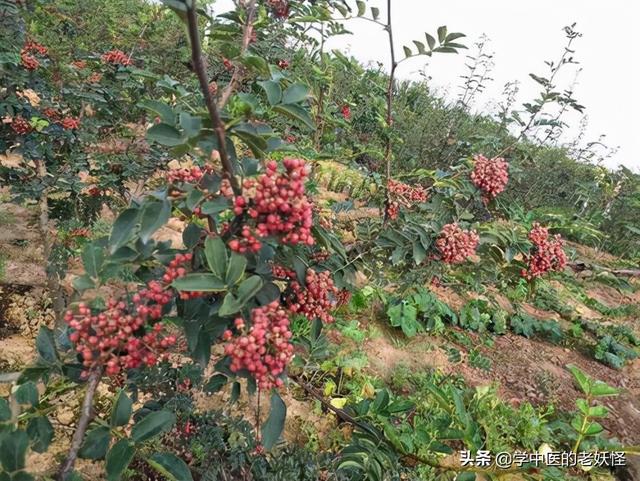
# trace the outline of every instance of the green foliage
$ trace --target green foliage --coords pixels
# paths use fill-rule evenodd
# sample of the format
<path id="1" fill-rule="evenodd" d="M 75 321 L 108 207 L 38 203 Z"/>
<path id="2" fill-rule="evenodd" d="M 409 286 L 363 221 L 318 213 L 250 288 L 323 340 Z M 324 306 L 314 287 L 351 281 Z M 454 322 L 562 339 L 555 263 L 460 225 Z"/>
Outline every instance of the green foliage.
<path id="1" fill-rule="evenodd" d="M 437 333 L 442 333 L 446 324 L 456 324 L 458 321 L 458 317 L 445 303 L 441 301 L 432 293 L 423 288 L 417 290 L 417 292 L 402 300 L 391 300 L 386 311 L 392 326 L 401 328 L 403 332 L 406 336 L 411 337 L 417 333 L 425 330 Z"/>

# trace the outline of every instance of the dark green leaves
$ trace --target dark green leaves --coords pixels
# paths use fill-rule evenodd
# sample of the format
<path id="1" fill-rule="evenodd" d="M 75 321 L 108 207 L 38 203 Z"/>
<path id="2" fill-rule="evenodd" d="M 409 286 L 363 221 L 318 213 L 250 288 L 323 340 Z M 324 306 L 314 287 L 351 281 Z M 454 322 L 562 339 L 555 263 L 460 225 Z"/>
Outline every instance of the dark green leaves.
<path id="1" fill-rule="evenodd" d="M 275 81 L 271 80 L 266 81 L 258 82 L 258 85 L 265 91 L 269 104 L 273 106 L 279 104 L 282 98 L 282 90 L 279 83 Z"/>
<path id="2" fill-rule="evenodd" d="M 41 326 L 36 339 L 36 348 L 41 361 L 47 364 L 52 364 L 58 361 L 58 353 L 56 349 L 53 331 L 45 326 Z"/>
<path id="3" fill-rule="evenodd" d="M 108 481 L 118 481 L 121 477 L 122 474 L 133 458 L 135 452 L 133 444 L 129 439 L 121 439 L 113 445 L 107 454 L 105 467 Z"/>
<path id="4" fill-rule="evenodd" d="M 214 273 L 219 279 L 225 279 L 227 268 L 227 249 L 221 238 L 217 237 L 208 237 L 205 242 L 205 250 L 204 248 L 205 255 L 210 271 Z"/>
<path id="5" fill-rule="evenodd" d="M 27 434 L 31 441 L 31 446 L 33 450 L 39 453 L 45 452 L 53 439 L 54 431 L 49 419 L 45 416 L 39 416 L 31 419 L 29 422 L 26 429 Z"/>
<path id="6" fill-rule="evenodd" d="M 254 275 L 244 280 L 238 288 L 237 295 L 235 295 L 231 292 L 227 293 L 218 314 L 223 317 L 231 315 L 241 310 L 247 302 L 255 296 L 260 290 L 262 288 L 263 282 L 260 276 Z"/>
<path id="7" fill-rule="evenodd" d="M 271 402 L 270 413 L 268 418 L 262 427 L 262 442 L 265 448 L 269 450 L 275 445 L 283 431 L 286 415 L 286 406 L 278 393 L 274 390 L 271 397 Z"/>
<path id="8" fill-rule="evenodd" d="M 309 87 L 303 84 L 299 83 L 295 83 L 288 87 L 285 91 L 283 95 L 282 102 L 284 104 L 293 104 L 301 102 L 307 98 L 309 94 Z"/>
<path id="9" fill-rule="evenodd" d="M 128 423 L 132 413 L 132 400 L 127 395 L 124 390 L 120 390 L 112 409 L 110 423 L 112 427 L 122 426 Z"/>
<path id="10" fill-rule="evenodd" d="M 26 453 L 29 441 L 28 435 L 23 431 L 18 430 L 8 435 L 3 436 L 0 440 L 0 462 L 5 471 L 10 473 L 24 469 L 25 463 Z"/>
<path id="11" fill-rule="evenodd" d="M 174 413 L 163 410 L 153 412 L 144 417 L 141 421 L 135 424 L 132 429 L 131 436 L 133 440 L 137 443 L 144 441 L 171 429 L 175 423 L 176 417 Z"/>
<path id="12" fill-rule="evenodd" d="M 226 284 L 214 274 L 189 274 L 172 282 L 172 286 L 180 291 L 191 291 L 214 292 L 226 291 Z"/>
<path id="13" fill-rule="evenodd" d="M 132 237 L 134 229 L 137 224 L 139 213 L 138 209 L 130 208 L 122 212 L 118 217 L 114 223 L 109 241 L 110 251 L 113 254 L 116 250 L 127 242 Z"/>
<path id="14" fill-rule="evenodd" d="M 11 409 L 7 400 L 0 398 L 0 422 L 4 422 L 10 420 L 12 416 Z"/>
<path id="15" fill-rule="evenodd" d="M 21 384 L 18 388 L 15 393 L 15 399 L 18 404 L 23 405 L 28 405 L 32 407 L 38 404 L 39 394 L 36 385 L 31 381 Z"/>
<path id="16" fill-rule="evenodd" d="M 283 104 L 272 107 L 276 111 L 286 116 L 303 124 L 310 129 L 315 129 L 315 124 L 310 115 L 308 111 L 302 107 L 297 105 L 287 104 Z"/>
<path id="17" fill-rule="evenodd" d="M 91 278 L 97 278 L 101 267 L 104 261 L 104 254 L 102 248 L 91 243 L 87 243 L 82 252 L 82 260 L 85 271 Z"/>
<path id="18" fill-rule="evenodd" d="M 171 203 L 167 200 L 162 201 L 155 201 L 147 203 L 144 207 L 141 214 L 140 237 L 143 243 L 147 243 L 150 239 L 153 233 L 156 231 L 168 221 L 171 213 Z"/>
<path id="19" fill-rule="evenodd" d="M 156 453 L 146 460 L 149 464 L 166 478 L 172 481 L 193 481 L 191 473 L 188 467 L 184 461 L 171 453 Z"/>
<path id="20" fill-rule="evenodd" d="M 147 138 L 151 141 L 155 141 L 164 146 L 173 147 L 183 144 L 186 140 L 178 129 L 170 125 L 164 123 L 160 123 L 151 127 L 147 132 Z"/>
<path id="21" fill-rule="evenodd" d="M 88 432 L 78 453 L 79 458 L 96 460 L 104 458 L 107 452 L 111 438 L 110 428 L 101 426 L 96 428 L 95 428 Z"/>

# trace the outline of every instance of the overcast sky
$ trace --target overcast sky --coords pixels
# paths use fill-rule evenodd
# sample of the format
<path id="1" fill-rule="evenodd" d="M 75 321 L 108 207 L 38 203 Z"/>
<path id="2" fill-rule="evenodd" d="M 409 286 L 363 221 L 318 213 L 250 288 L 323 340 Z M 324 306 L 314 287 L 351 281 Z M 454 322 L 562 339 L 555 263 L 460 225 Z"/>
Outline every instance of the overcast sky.
<path id="1" fill-rule="evenodd" d="M 640 95 L 638 91 L 640 38 L 637 32 L 637 23 L 640 18 L 640 4 L 631 0 L 610 0 L 606 2 L 591 0 L 483 0 L 454 0 L 443 2 L 420 0 L 392 0 L 393 24 L 397 55 L 402 58 L 402 45 L 412 45 L 412 39 L 424 41 L 424 31 L 434 34 L 438 26 L 446 24 L 450 32 L 462 32 L 466 34 L 465 42 L 469 47 L 485 33 L 489 38 L 488 50 L 494 52 L 495 68 L 491 75 L 494 79 L 476 105 L 477 110 L 490 109 L 490 104 L 500 99 L 504 83 L 518 79 L 521 83 L 519 101 L 531 101 L 539 89 L 528 73 L 546 74 L 544 61 L 559 59 L 565 42 L 563 26 L 576 22 L 576 29 L 584 35 L 573 43 L 581 69 L 574 96 L 586 109 L 589 121 L 586 140 L 597 140 L 600 134 L 606 134 L 606 144 L 620 147 L 619 152 L 606 164 L 611 167 L 622 164 L 640 173 Z M 352 19 L 346 26 L 355 34 L 333 38 L 329 46 L 348 52 L 364 63 L 381 61 L 388 67 L 389 59 L 386 33 L 373 23 Z M 458 77 L 464 73 L 464 55 L 441 54 L 431 58 L 427 70 L 433 85 L 455 98 L 460 81 Z M 425 63 L 420 57 L 403 63 L 397 72 L 400 78 L 417 78 Z M 581 115 L 566 117 L 572 127 L 562 138 L 570 142 L 577 132 Z M 386 18 L 386 0 L 369 0 L 367 5 L 380 7 L 382 18 Z M 569 67 L 569 75 L 559 79 L 563 88 L 573 81 L 573 73 Z M 223 0 L 217 7 L 227 3 Z"/>

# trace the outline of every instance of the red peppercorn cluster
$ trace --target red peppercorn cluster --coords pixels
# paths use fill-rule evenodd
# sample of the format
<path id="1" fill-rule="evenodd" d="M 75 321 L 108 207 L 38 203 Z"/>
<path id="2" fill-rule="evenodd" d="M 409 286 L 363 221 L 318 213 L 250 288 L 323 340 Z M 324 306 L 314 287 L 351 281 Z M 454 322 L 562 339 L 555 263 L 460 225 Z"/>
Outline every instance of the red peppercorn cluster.
<path id="1" fill-rule="evenodd" d="M 275 386 L 279 387 L 284 383 L 278 376 L 283 372 L 293 356 L 293 346 L 290 341 L 292 334 L 289 328 L 289 319 L 286 312 L 280 305 L 277 300 L 267 305 L 251 310 L 251 327 L 246 331 L 245 319 L 237 318 L 234 323 L 237 330 L 247 332 L 241 335 L 225 346 L 225 354 L 231 357 L 230 371 L 235 372 L 245 369 L 256 379 L 258 387 L 262 390 L 267 390 Z M 228 329 L 223 335 L 223 339 L 230 341 L 233 337 L 233 333 Z"/>
<path id="2" fill-rule="evenodd" d="M 42 112 L 44 116 L 51 120 L 55 122 L 59 120 L 60 118 L 60 113 L 55 109 L 51 107 L 46 107 Z"/>
<path id="3" fill-rule="evenodd" d="M 411 186 L 402 182 L 391 179 L 389 179 L 387 186 L 389 192 L 394 199 L 398 203 L 406 207 L 410 207 L 412 203 L 425 203 L 428 199 L 428 194 L 425 188 L 421 185 Z"/>
<path id="4" fill-rule="evenodd" d="M 77 60 L 72 62 L 72 66 L 73 66 L 78 69 L 83 69 L 87 67 L 87 65 L 86 61 L 82 60 Z"/>
<path id="5" fill-rule="evenodd" d="M 99 83 L 102 79 L 102 74 L 98 72 L 94 72 L 87 79 L 89 83 Z"/>
<path id="6" fill-rule="evenodd" d="M 102 63 L 109 63 L 114 65 L 118 65 L 127 66 L 132 64 L 131 58 L 126 54 L 120 50 L 115 49 L 104 53 L 101 57 Z"/>
<path id="7" fill-rule="evenodd" d="M 231 61 L 228 58 L 224 57 L 223 58 L 223 65 L 225 69 L 229 71 L 233 69 L 233 65 Z"/>
<path id="8" fill-rule="evenodd" d="M 32 130 L 31 126 L 27 120 L 22 117 L 15 117 L 11 123 L 11 127 L 14 132 L 19 135 L 24 135 L 28 133 Z"/>
<path id="9" fill-rule="evenodd" d="M 40 63 L 34 54 L 42 56 L 46 56 L 48 52 L 48 49 L 42 45 L 36 42 L 28 41 L 21 50 L 20 54 L 21 58 L 21 62 L 24 68 L 28 70 L 34 70 L 39 67 Z"/>
<path id="10" fill-rule="evenodd" d="M 182 182 L 187 183 L 192 183 L 194 184 L 199 182 L 205 174 L 211 170 L 211 166 L 205 166 L 204 169 L 197 166 L 194 166 L 190 168 L 177 168 L 169 170 L 166 174 L 166 178 L 168 182 L 173 183 L 178 183 Z"/>
<path id="11" fill-rule="evenodd" d="M 86 375 L 94 366 L 104 366 L 107 375 L 112 376 L 119 374 L 122 370 L 154 365 L 176 341 L 175 335 L 162 335 L 163 323 L 157 322 L 150 329 L 146 329 L 149 321 L 157 321 L 162 317 L 162 308 L 171 301 L 175 293 L 169 286 L 172 281 L 187 274 L 184 265 L 192 261 L 192 253 L 177 255 L 169 264 L 161 280 L 153 280 L 147 283 L 146 287 L 133 295 L 130 303 L 123 300 L 109 299 L 106 311 L 95 313 L 85 304 L 80 304 L 77 313 L 68 310 L 64 318 L 73 331 L 68 337 L 76 346 L 76 351 L 81 355 Z M 188 298 L 201 294 L 184 292 L 180 295 Z"/>
<path id="12" fill-rule="evenodd" d="M 475 186 L 483 192 L 483 198 L 486 203 L 502 192 L 503 192 L 508 182 L 508 163 L 502 158 L 498 157 L 489 159 L 479 154 L 474 157 L 474 169 L 471 174 L 471 179 Z"/>
<path id="13" fill-rule="evenodd" d="M 351 111 L 350 106 L 345 104 L 341 108 L 341 113 L 343 117 L 345 120 L 349 120 L 351 117 Z"/>
<path id="14" fill-rule="evenodd" d="M 385 208 L 386 212 L 386 215 L 388 219 L 395 220 L 397 219 L 399 215 L 400 207 L 399 203 L 396 201 L 392 201 L 387 204 Z"/>
<path id="15" fill-rule="evenodd" d="M 330 313 L 337 305 L 338 291 L 331 278 L 330 271 L 318 272 L 310 268 L 306 272 L 305 282 L 306 286 L 302 286 L 297 280 L 293 280 L 290 284 L 291 294 L 287 301 L 287 306 L 290 311 L 295 313 L 302 314 L 310 320 L 318 318 L 325 323 L 331 323 L 335 320 Z"/>
<path id="16" fill-rule="evenodd" d="M 468 231 L 463 230 L 457 223 L 452 223 L 444 226 L 436 242 L 436 246 L 440 253 L 442 261 L 449 264 L 456 264 L 465 262 L 468 257 L 475 254 L 479 241 L 479 236 L 474 230 Z"/>
<path id="17" fill-rule="evenodd" d="M 311 233 L 311 228 L 313 224 L 313 206 L 305 194 L 305 181 L 309 173 L 309 168 L 302 159 L 284 159 L 283 164 L 286 172 L 278 172 L 278 164 L 274 161 L 267 162 L 266 172 L 256 179 L 246 179 L 243 185 L 244 189 L 253 191 L 251 196 L 237 196 L 234 200 L 234 212 L 239 215 L 246 211 L 251 218 L 256 222 L 255 234 L 247 226 L 243 230 L 243 238 L 247 232 L 250 236 L 251 243 L 255 244 L 255 237 L 279 236 L 282 243 L 293 245 L 301 244 L 312 245 L 316 242 Z"/>
<path id="18" fill-rule="evenodd" d="M 240 234 L 240 238 L 236 238 L 229 240 L 228 244 L 230 249 L 236 252 L 243 254 L 247 252 L 256 252 L 260 251 L 262 244 L 248 225 L 242 227 Z"/>
<path id="19" fill-rule="evenodd" d="M 539 223 L 534 223 L 528 237 L 530 241 L 534 244 L 531 253 L 528 257 L 528 268 L 521 271 L 521 276 L 529 280 L 539 277 L 550 271 L 555 271 L 560 272 L 565 268 L 567 261 L 567 257 L 564 251 L 564 241 L 559 234 L 550 237 L 548 229 L 539 225 Z"/>
<path id="20" fill-rule="evenodd" d="M 275 17 L 285 19 L 283 18 L 288 18 L 290 12 L 290 8 L 288 0 L 268 0 L 268 4 L 272 11 Z"/>
<path id="21" fill-rule="evenodd" d="M 337 293 L 336 298 L 336 303 L 337 307 L 346 305 L 350 302 L 352 295 L 351 291 L 350 291 L 346 289 L 342 289 Z"/>
<path id="22" fill-rule="evenodd" d="M 218 91 L 218 87 L 217 82 L 213 81 L 209 83 L 208 88 L 209 94 L 214 97 L 216 96 Z"/>
<path id="23" fill-rule="evenodd" d="M 287 60 L 283 59 L 282 59 L 277 62 L 277 65 L 279 68 L 284 70 L 289 68 L 289 63 Z"/>
<path id="24" fill-rule="evenodd" d="M 74 130 L 79 128 L 80 126 L 80 119 L 76 117 L 72 117 L 66 116 L 68 117 L 63 118 L 61 122 L 60 123 L 63 128 L 67 130 Z"/>

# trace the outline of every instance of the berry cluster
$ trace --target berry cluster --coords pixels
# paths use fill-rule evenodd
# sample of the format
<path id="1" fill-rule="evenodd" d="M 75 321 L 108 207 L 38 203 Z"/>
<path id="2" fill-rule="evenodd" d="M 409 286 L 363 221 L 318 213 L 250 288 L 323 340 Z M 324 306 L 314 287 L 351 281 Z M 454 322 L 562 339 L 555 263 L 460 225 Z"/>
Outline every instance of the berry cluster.
<path id="1" fill-rule="evenodd" d="M 457 264 L 465 262 L 468 257 L 475 254 L 479 241 L 479 237 L 475 230 L 467 231 L 463 230 L 457 223 L 452 223 L 444 226 L 436 242 L 436 246 L 441 256 L 442 261 L 449 264 Z"/>
<path id="2" fill-rule="evenodd" d="M 78 69 L 83 69 L 87 67 L 87 62 L 83 60 L 76 60 L 71 63 L 72 66 Z"/>
<path id="3" fill-rule="evenodd" d="M 498 157 L 490 159 L 478 154 L 474 158 L 474 169 L 471 174 L 471 179 L 475 186 L 483 192 L 483 199 L 486 204 L 504 190 L 508 182 L 508 163 L 502 158 Z"/>
<path id="4" fill-rule="evenodd" d="M 232 238 L 228 243 L 230 249 L 236 252 L 243 254 L 249 251 L 255 253 L 261 250 L 262 245 L 261 243 L 252 231 L 250 227 L 245 225 L 240 232 L 240 238 Z"/>
<path id="5" fill-rule="evenodd" d="M 396 201 L 389 201 L 385 208 L 387 218 L 392 220 L 396 220 L 398 218 L 400 209 L 400 204 Z"/>
<path id="6" fill-rule="evenodd" d="M 89 83 L 99 83 L 102 79 L 102 74 L 99 72 L 94 72 L 87 79 Z"/>
<path id="7" fill-rule="evenodd" d="M 310 320 L 318 318 L 325 323 L 332 323 L 334 319 L 330 312 L 336 307 L 339 296 L 339 291 L 335 286 L 330 274 L 328 271 L 318 272 L 310 268 L 306 272 L 305 282 L 306 286 L 302 286 L 297 280 L 293 280 L 290 284 L 291 293 L 287 300 L 287 307 L 291 312 L 304 315 Z"/>
<path id="8" fill-rule="evenodd" d="M 343 117 L 345 120 L 349 120 L 351 117 L 351 110 L 349 105 L 346 104 L 341 107 L 341 113 Z"/>
<path id="9" fill-rule="evenodd" d="M 123 300 L 109 299 L 106 311 L 95 313 L 85 304 L 80 304 L 77 313 L 69 310 L 65 316 L 65 320 L 72 330 L 68 338 L 76 345 L 76 350 L 82 358 L 85 376 L 94 366 L 106 366 L 106 375 L 113 376 L 119 374 L 122 370 L 155 365 L 159 358 L 166 354 L 166 350 L 175 344 L 177 338 L 172 335 L 162 335 L 163 326 L 162 322 L 155 322 L 151 328 L 149 322 L 158 321 L 162 316 L 162 308 L 171 301 L 175 294 L 169 286 L 172 281 L 187 274 L 184 266 L 192 260 L 192 253 L 177 255 L 169 264 L 161 280 L 152 280 L 142 289 L 133 295 L 130 303 Z M 183 293 L 188 297 L 201 295 L 199 293 Z"/>
<path id="10" fill-rule="evenodd" d="M 48 107 L 42 110 L 43 115 L 52 121 L 56 122 L 60 120 L 60 113 L 55 109 L 51 107 Z"/>
<path id="11" fill-rule="evenodd" d="M 120 50 L 115 49 L 104 53 L 101 57 L 102 62 L 117 65 L 127 66 L 132 64 L 132 60 L 129 56 Z"/>
<path id="12" fill-rule="evenodd" d="M 256 244 L 254 235 L 258 237 L 279 236 L 282 243 L 293 245 L 302 244 L 313 245 L 315 241 L 311 233 L 311 228 L 313 223 L 312 214 L 313 207 L 305 194 L 305 181 L 309 173 L 309 168 L 302 159 L 284 159 L 283 164 L 285 168 L 285 173 L 278 172 L 278 164 L 274 161 L 267 162 L 266 172 L 256 179 L 246 179 L 243 185 L 244 189 L 253 191 L 251 196 L 237 196 L 234 200 L 234 211 L 238 216 L 246 211 L 249 216 L 256 221 L 256 230 L 254 234 L 247 230 L 251 237 L 252 244 Z"/>
<path id="13" fill-rule="evenodd" d="M 78 129 L 80 126 L 80 119 L 76 117 L 72 117 L 68 116 L 64 118 L 63 118 L 61 122 L 60 121 L 61 126 L 65 129 L 70 130 Z"/>
<path id="14" fill-rule="evenodd" d="M 47 48 L 40 44 L 32 41 L 28 41 L 21 50 L 20 54 L 21 58 L 21 65 L 28 70 L 34 70 L 38 68 L 40 64 L 39 60 L 33 55 L 36 54 L 42 56 L 46 56 L 48 52 Z"/>
<path id="15" fill-rule="evenodd" d="M 559 234 L 550 237 L 548 229 L 539 225 L 538 223 L 534 223 L 528 237 L 530 241 L 534 244 L 531 253 L 528 257 L 528 268 L 521 271 L 521 276 L 529 280 L 539 277 L 550 271 L 562 271 L 566 265 L 567 261 L 567 256 L 563 249 L 564 241 Z"/>
<path id="16" fill-rule="evenodd" d="M 399 181 L 389 179 L 387 186 L 389 193 L 396 199 L 398 203 L 402 204 L 406 207 L 410 207 L 411 203 L 425 203 L 428 199 L 428 194 L 425 188 L 420 185 L 414 187 Z"/>
<path id="17" fill-rule="evenodd" d="M 279 68 L 284 70 L 289 68 L 289 62 L 286 60 L 282 59 L 277 62 L 277 65 Z"/>
<path id="18" fill-rule="evenodd" d="M 230 371 L 235 372 L 245 369 L 256 379 L 258 387 L 262 390 L 267 390 L 275 386 L 280 387 L 283 383 L 282 379 L 278 377 L 283 372 L 293 356 L 293 346 L 290 341 L 292 334 L 289 328 L 289 319 L 285 310 L 280 306 L 278 300 L 267 305 L 251 310 L 251 326 L 245 334 L 238 337 L 225 346 L 225 354 L 231 357 Z M 246 326 L 244 319 L 238 317 L 234 323 L 237 330 L 244 331 Z M 228 329 L 223 335 L 223 339 L 230 341 L 233 337 L 233 333 Z"/>
<path id="19" fill-rule="evenodd" d="M 273 13 L 275 17 L 280 18 L 288 18 L 290 10 L 290 8 L 288 0 L 266 0 Z"/>
<path id="20" fill-rule="evenodd" d="M 181 183 L 181 182 L 194 184 L 199 182 L 205 174 L 211 170 L 211 166 L 205 166 L 204 169 L 197 166 L 194 166 L 190 168 L 177 168 L 169 170 L 166 174 L 166 178 L 168 182 L 173 183 Z"/>
<path id="21" fill-rule="evenodd" d="M 19 135 L 24 135 L 30 132 L 32 128 L 28 121 L 22 117 L 15 117 L 11 123 L 11 127 L 14 132 Z"/>

